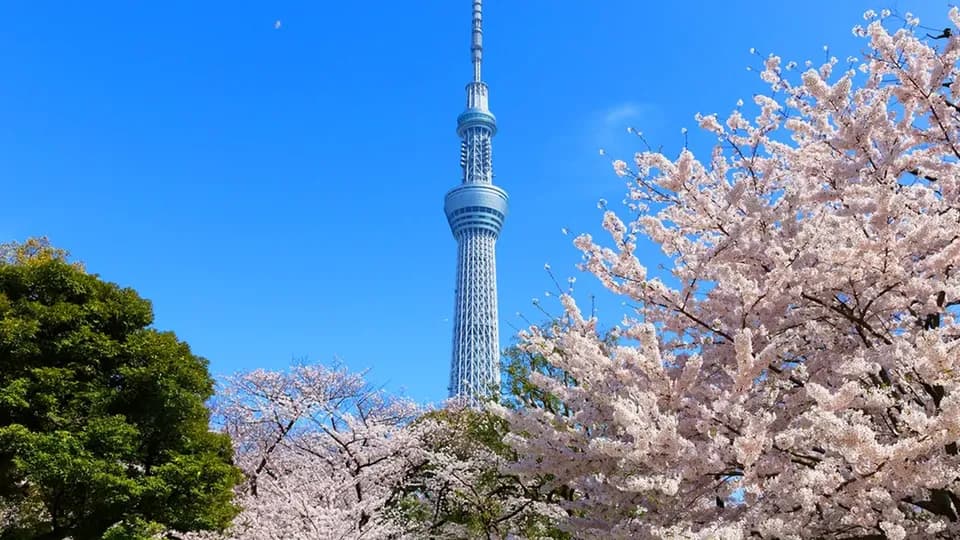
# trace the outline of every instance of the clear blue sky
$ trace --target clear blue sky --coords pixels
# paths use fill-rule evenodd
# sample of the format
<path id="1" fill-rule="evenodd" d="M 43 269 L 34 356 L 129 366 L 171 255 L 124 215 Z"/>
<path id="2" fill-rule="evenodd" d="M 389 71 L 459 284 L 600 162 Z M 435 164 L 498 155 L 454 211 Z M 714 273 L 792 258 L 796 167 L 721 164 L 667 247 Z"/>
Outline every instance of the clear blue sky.
<path id="1" fill-rule="evenodd" d="M 469 0 L 373 1 L 292 0 L 131 2 L 127 0 L 68 2 L 12 0 L 0 3 L 0 241 L 45 234 L 106 279 L 134 287 L 154 304 L 157 328 L 174 330 L 220 374 L 260 367 L 283 367 L 296 357 L 327 362 L 337 356 L 354 369 L 372 368 L 371 379 L 425 401 L 446 397 L 456 248 L 442 213 L 443 194 L 460 180 L 455 120 L 464 103 L 463 87 L 469 78 Z M 616 207 L 626 191 L 608 163 L 640 148 L 624 128 L 633 124 L 653 142 L 674 153 L 682 142 L 680 127 L 694 127 L 694 112 L 725 112 L 763 87 L 745 67 L 758 62 L 747 51 L 776 52 L 788 60 L 822 59 L 824 43 L 840 58 L 861 53 L 862 44 L 849 33 L 867 8 L 918 12 L 924 25 L 945 27 L 946 3 L 923 1 L 880 4 L 856 0 L 651 2 L 631 0 L 486 0 L 484 73 L 501 130 L 494 142 L 496 181 L 511 195 L 511 211 L 498 247 L 502 345 L 509 345 L 519 310 L 535 321 L 541 319 L 529 301 L 553 287 L 542 266 L 549 262 L 560 279 L 577 276 L 578 295 L 585 300 L 598 286 L 574 267 L 580 255 L 560 229 L 596 232 L 601 217 L 595 202 L 604 197 Z M 619 305 L 604 298 L 598 312 L 615 317 Z M 711 141 L 692 132 L 692 147 Z"/>

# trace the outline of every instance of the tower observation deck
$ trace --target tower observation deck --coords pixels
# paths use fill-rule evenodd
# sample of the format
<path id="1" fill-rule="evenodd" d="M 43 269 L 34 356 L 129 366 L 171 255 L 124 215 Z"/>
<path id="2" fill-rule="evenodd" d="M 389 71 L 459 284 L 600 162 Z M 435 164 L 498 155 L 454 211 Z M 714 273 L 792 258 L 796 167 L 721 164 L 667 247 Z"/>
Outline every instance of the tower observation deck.
<path id="1" fill-rule="evenodd" d="M 473 10 L 471 53 L 474 71 L 473 80 L 466 86 L 467 106 L 457 119 L 457 133 L 461 140 L 462 183 L 448 192 L 445 197 L 444 210 L 453 235 L 457 242 L 457 259 L 454 322 L 449 394 L 477 406 L 499 392 L 500 374 L 495 246 L 507 212 L 507 193 L 493 184 L 492 155 L 492 139 L 497 130 L 495 117 L 488 108 L 488 88 L 481 78 L 482 48 L 482 0 L 472 0 Z"/>

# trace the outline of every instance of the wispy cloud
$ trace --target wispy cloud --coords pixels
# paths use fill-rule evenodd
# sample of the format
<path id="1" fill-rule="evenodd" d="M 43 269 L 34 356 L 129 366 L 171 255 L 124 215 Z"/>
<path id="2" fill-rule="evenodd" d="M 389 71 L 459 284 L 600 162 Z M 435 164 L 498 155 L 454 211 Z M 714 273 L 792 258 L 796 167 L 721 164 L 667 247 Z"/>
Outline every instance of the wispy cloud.
<path id="1" fill-rule="evenodd" d="M 637 100 L 615 102 L 597 103 L 584 119 L 584 128 L 579 137 L 579 146 L 584 152 L 578 155 L 590 160 L 581 162 L 579 157 L 575 158 L 578 164 L 582 164 L 583 177 L 594 177 L 605 179 L 603 183 L 591 182 L 576 182 L 570 185 L 579 194 L 618 200 L 623 195 L 624 183 L 622 179 L 613 174 L 610 162 L 615 159 L 629 159 L 638 148 L 639 142 L 636 136 L 627 132 L 628 127 L 641 131 L 650 128 L 658 122 L 660 114 L 657 105 Z M 602 150 L 598 160 L 597 150 Z"/>
<path id="2" fill-rule="evenodd" d="M 603 114 L 603 123 L 605 128 L 611 128 L 622 127 L 631 120 L 635 120 L 639 118 L 643 108 L 638 104 L 631 102 L 625 102 L 607 109 Z"/>
<path id="3" fill-rule="evenodd" d="M 627 128 L 633 128 L 639 130 L 649 129 L 651 121 L 655 121 L 657 110 L 655 106 L 641 102 L 633 101 L 625 101 L 595 110 L 592 116 L 590 135 L 590 144 L 610 151 L 621 152 L 629 150 L 636 139 L 627 134 Z"/>
<path id="4" fill-rule="evenodd" d="M 562 164 L 566 181 L 565 188 L 572 190 L 578 196 L 591 197 L 595 203 L 600 197 L 615 201 L 621 200 L 624 190 L 624 180 L 613 173 L 611 162 L 616 159 L 629 160 L 641 147 L 641 142 L 636 135 L 628 132 L 628 127 L 638 131 L 648 130 L 660 123 L 662 114 L 658 104 L 637 99 L 618 101 L 596 101 L 583 113 L 575 133 L 563 141 L 571 151 L 551 154 L 551 158 Z M 573 224 L 557 223 L 565 229 Z M 575 235 L 572 229 L 569 233 Z"/>

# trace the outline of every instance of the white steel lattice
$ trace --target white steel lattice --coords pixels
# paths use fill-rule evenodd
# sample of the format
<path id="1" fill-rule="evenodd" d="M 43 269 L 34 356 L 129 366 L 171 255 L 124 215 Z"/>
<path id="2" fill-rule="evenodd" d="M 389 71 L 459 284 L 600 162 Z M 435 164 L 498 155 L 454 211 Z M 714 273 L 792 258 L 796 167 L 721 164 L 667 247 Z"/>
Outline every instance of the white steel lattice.
<path id="1" fill-rule="evenodd" d="M 471 47 L 475 77 L 467 86 L 467 108 L 458 118 L 457 132 L 461 139 L 462 184 L 447 193 L 444 206 L 448 221 L 458 246 L 453 342 L 449 391 L 451 397 L 457 397 L 475 406 L 499 393 L 500 376 L 495 245 L 507 213 L 507 193 L 493 184 L 492 139 L 496 132 L 496 121 L 488 106 L 488 88 L 481 80 L 482 38 L 481 19 L 481 0 L 473 0 L 473 29 Z"/>
<path id="2" fill-rule="evenodd" d="M 466 130 L 462 144 L 462 157 L 461 161 L 463 172 L 463 181 L 475 183 L 492 184 L 493 177 L 492 162 L 492 132 L 487 126 L 476 126 Z"/>
<path id="3" fill-rule="evenodd" d="M 462 231 L 458 239 L 457 287 L 455 305 L 453 350 L 450 379 L 450 396 L 460 396 L 476 405 L 478 401 L 497 393 L 500 381 L 495 249 L 496 235 L 491 231 L 480 229 L 467 229 Z"/>

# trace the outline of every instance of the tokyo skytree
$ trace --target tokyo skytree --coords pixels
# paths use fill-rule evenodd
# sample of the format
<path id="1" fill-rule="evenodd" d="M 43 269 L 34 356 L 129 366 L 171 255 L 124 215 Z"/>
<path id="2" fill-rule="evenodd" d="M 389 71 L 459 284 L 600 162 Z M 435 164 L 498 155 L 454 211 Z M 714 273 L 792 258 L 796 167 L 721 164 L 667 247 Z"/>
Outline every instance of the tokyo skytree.
<path id="1" fill-rule="evenodd" d="M 499 392 L 500 374 L 495 246 L 507 212 L 507 193 L 493 184 L 492 157 L 492 138 L 496 132 L 496 121 L 488 106 L 488 88 L 481 78 L 482 48 L 482 0 L 473 0 L 471 53 L 473 66 L 473 79 L 466 87 L 467 102 L 465 111 L 457 118 L 457 133 L 461 140 L 462 183 L 445 195 L 444 211 L 457 245 L 457 259 L 453 339 L 449 394 L 476 406 Z"/>

